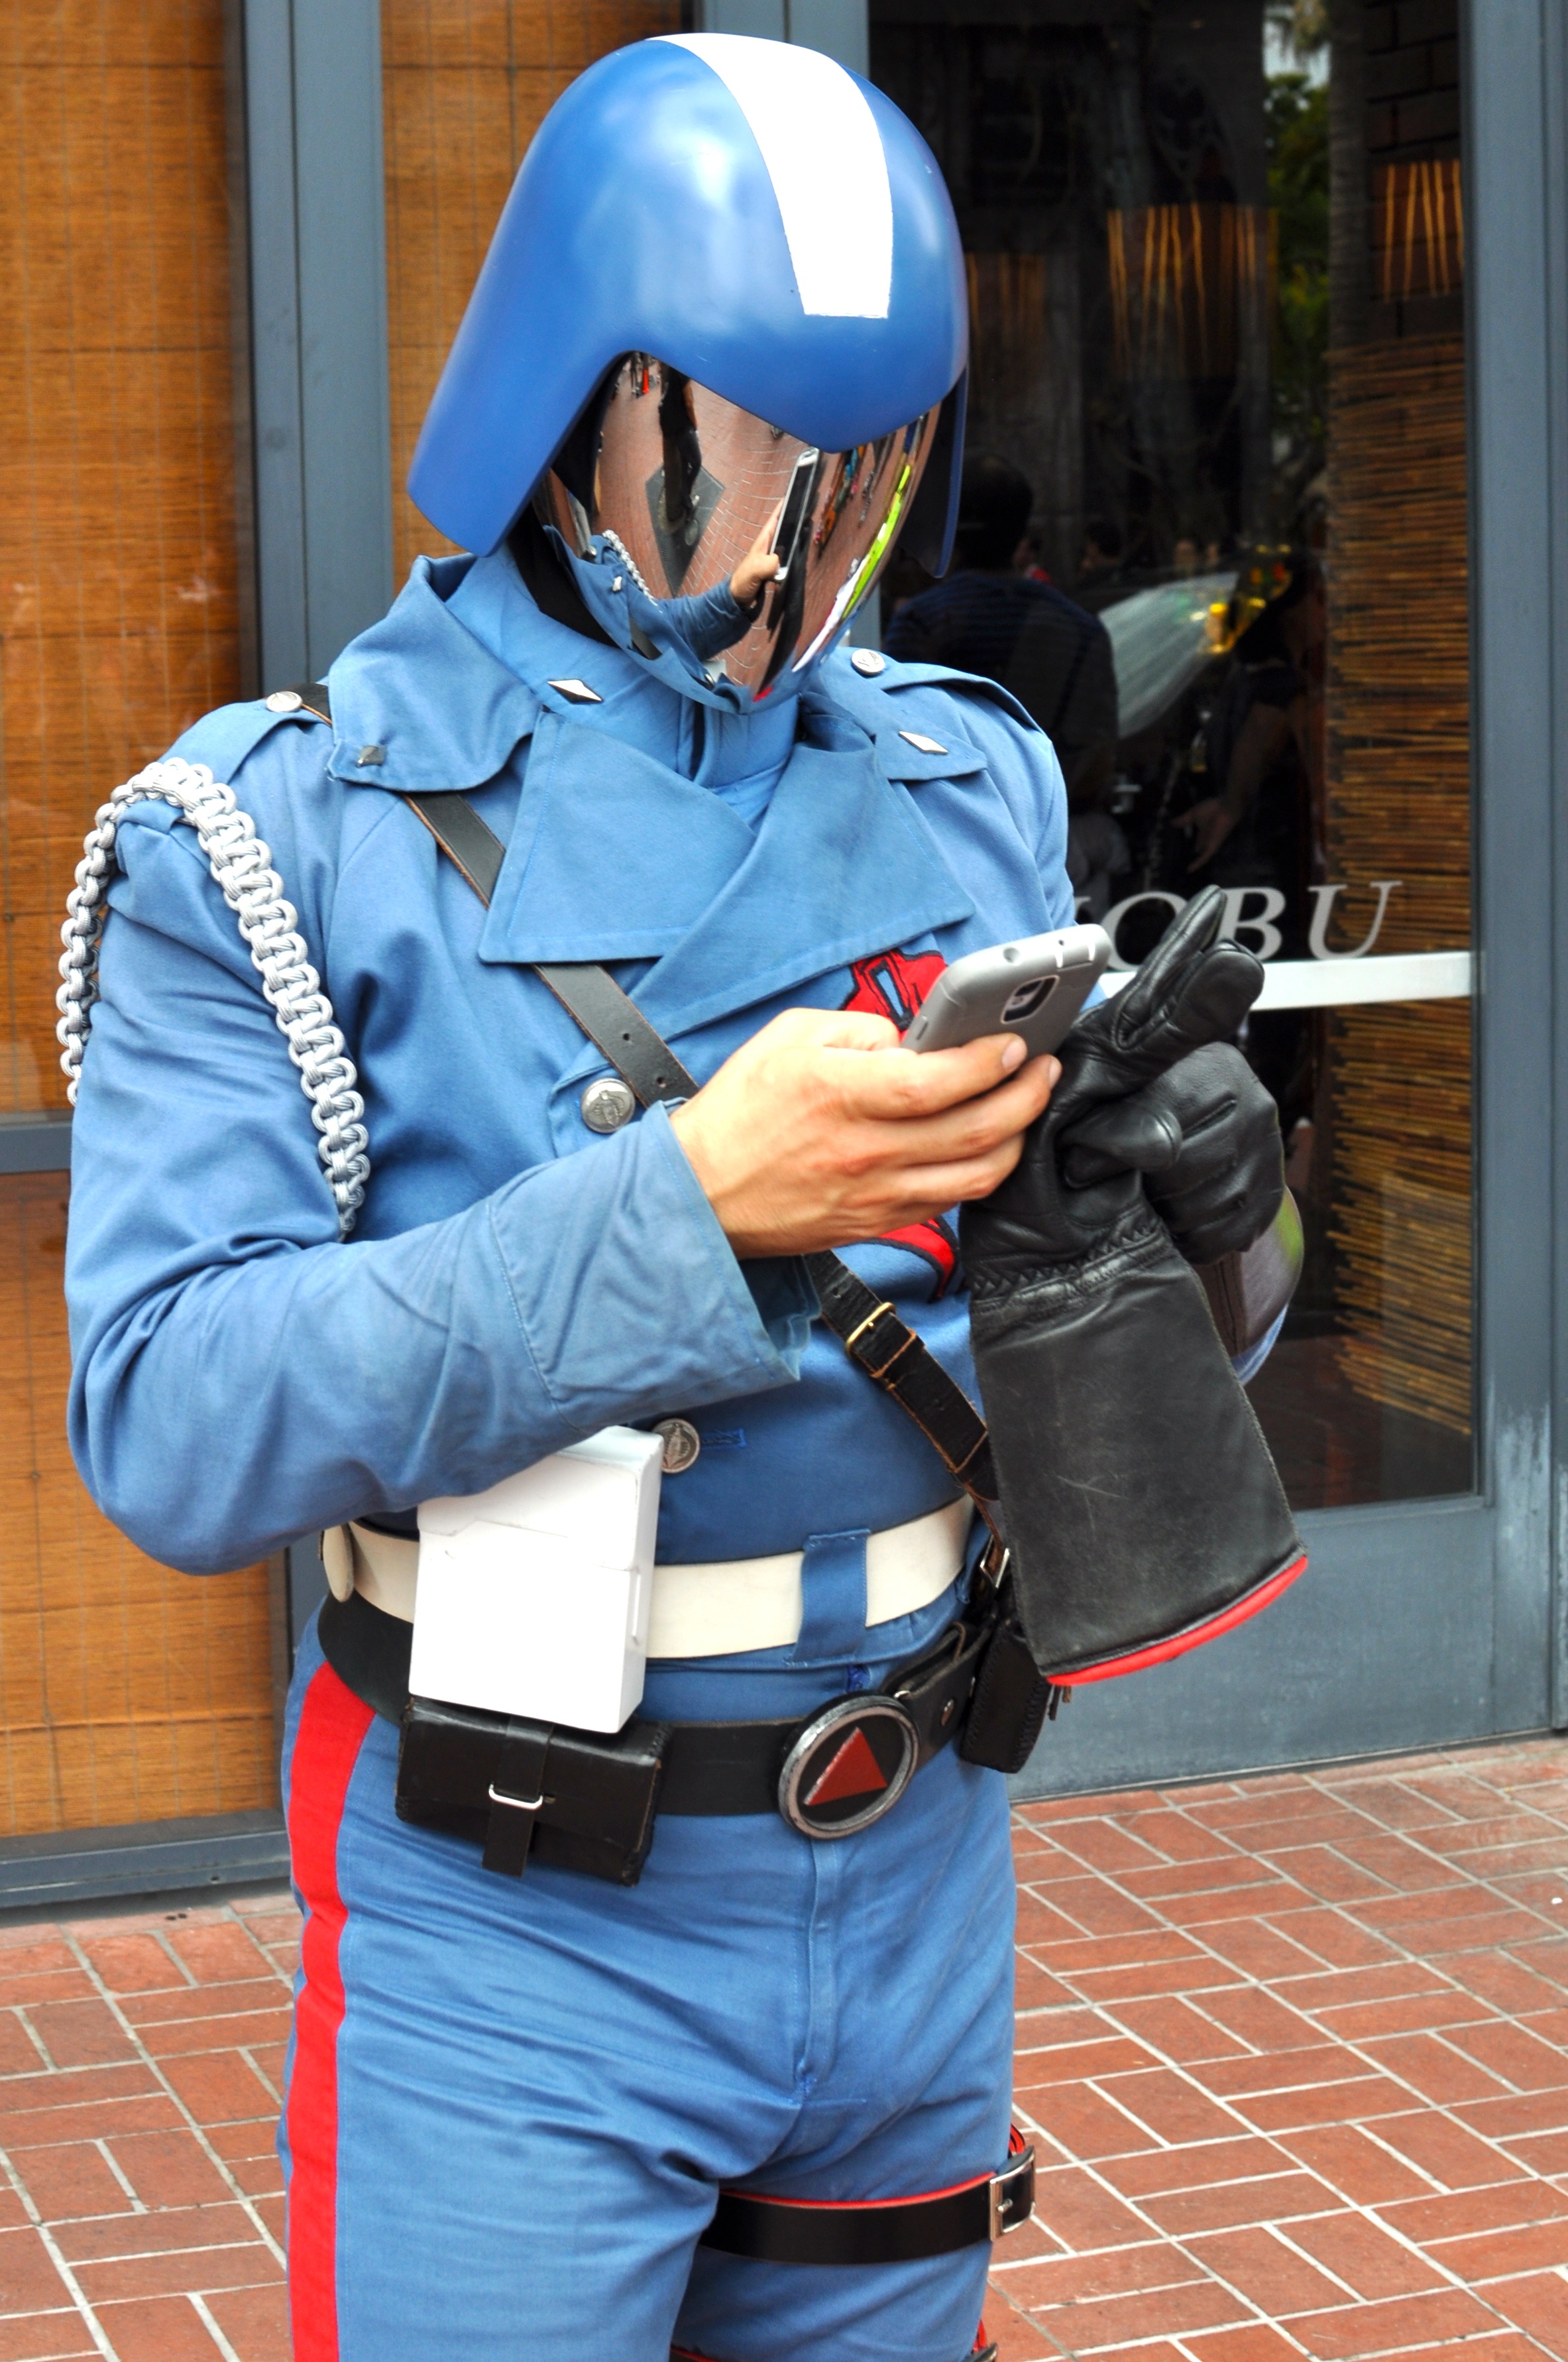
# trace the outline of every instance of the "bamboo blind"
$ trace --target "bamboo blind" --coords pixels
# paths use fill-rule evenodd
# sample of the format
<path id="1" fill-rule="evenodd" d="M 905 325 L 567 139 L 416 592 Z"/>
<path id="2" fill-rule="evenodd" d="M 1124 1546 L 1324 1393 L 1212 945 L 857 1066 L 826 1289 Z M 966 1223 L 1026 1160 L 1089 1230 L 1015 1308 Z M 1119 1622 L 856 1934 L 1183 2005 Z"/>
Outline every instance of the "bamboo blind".
<path id="1" fill-rule="evenodd" d="M 1454 157 L 1377 167 L 1375 171 L 1372 224 L 1376 281 L 1378 296 L 1387 302 L 1458 292 L 1463 281 L 1464 248 L 1460 159 Z"/>
<path id="2" fill-rule="evenodd" d="M 1327 840 L 1329 876 L 1363 881 L 1398 877 L 1378 952 L 1464 946 L 1470 938 L 1466 498 L 1463 343 L 1457 337 L 1369 345 L 1338 354 L 1330 373 L 1331 569 Z M 1337 1011 L 1330 1032 L 1336 1243 L 1341 1262 L 1342 1367 L 1363 1395 L 1466 1433 L 1471 1418 L 1470 1007 L 1464 1001 Z"/>
<path id="3" fill-rule="evenodd" d="M 1047 264 L 1043 253 L 966 252 L 970 343 L 971 402 L 991 412 L 1027 407 L 1047 373 Z"/>
<path id="4" fill-rule="evenodd" d="M 1194 202 L 1111 212 L 1107 217 L 1108 260 L 1117 373 L 1124 380 L 1197 379 L 1234 375 L 1241 352 L 1257 341 L 1257 330 L 1267 315 L 1271 255 L 1271 218 L 1265 208 Z"/>
<path id="5" fill-rule="evenodd" d="M 382 27 L 395 567 L 400 582 L 417 552 L 452 548 L 415 511 L 403 490 L 419 427 L 517 167 L 541 118 L 569 82 L 597 58 L 633 40 L 681 29 L 680 0 L 383 0 Z"/>
<path id="6" fill-rule="evenodd" d="M 64 1448 L 63 1410 L 69 1360 L 60 1306 L 66 1203 L 63 1175 L 9 1176 L 0 1186 L 0 1426 L 5 1440 L 0 1482 L 0 1829 L 13 1834 L 255 1808 L 277 1796 L 269 1611 L 265 1572 L 199 1581 L 158 1565 L 135 1550 L 92 1507 Z"/>
<path id="7" fill-rule="evenodd" d="M 236 694 L 238 673 L 230 297 L 221 0 L 95 0 L 94 6 L 18 6 L 0 24 L 0 376 L 6 389 L 5 436 L 0 452 L 0 871 L 6 917 L 0 1017 L 0 1114 L 62 1105 L 52 1001 L 62 906 L 91 814 L 114 783 L 157 754 L 202 711 Z M 63 1175 L 0 1183 L 0 1732 L 5 1764 L 0 1826 L 16 1833 L 254 1807 L 275 1797 L 265 1571 L 201 1584 L 153 1565 L 93 1512 L 72 1470 L 64 1439 Z"/>

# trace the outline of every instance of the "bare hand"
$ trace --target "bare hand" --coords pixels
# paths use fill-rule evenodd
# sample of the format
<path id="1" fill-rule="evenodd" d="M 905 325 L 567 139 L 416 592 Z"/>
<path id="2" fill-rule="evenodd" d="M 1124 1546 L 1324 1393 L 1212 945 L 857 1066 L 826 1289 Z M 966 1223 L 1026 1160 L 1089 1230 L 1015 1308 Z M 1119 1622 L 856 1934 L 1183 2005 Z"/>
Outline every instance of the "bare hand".
<path id="1" fill-rule="evenodd" d="M 1210 798 L 1200 801 L 1176 822 L 1176 826 L 1194 833 L 1193 858 L 1187 866 L 1189 875 L 1209 863 L 1237 824 L 1237 818 L 1221 798 Z"/>
<path id="2" fill-rule="evenodd" d="M 877 1237 L 991 1193 L 1017 1164 L 1025 1131 L 1044 1109 L 1061 1067 L 1054 1058 L 1038 1058 L 1019 1068 L 1025 1054 L 1016 1037 L 997 1033 L 960 1048 L 921 1054 L 903 1050 L 892 1021 L 867 1014 L 802 1010 L 784 1011 L 743 1045 L 670 1121 L 737 1255 L 754 1256 L 806 1253 Z"/>
<path id="3" fill-rule="evenodd" d="M 742 609 L 750 609 L 779 571 L 781 560 L 771 546 L 781 513 L 776 509 L 730 578 L 729 587 L 731 594 Z"/>

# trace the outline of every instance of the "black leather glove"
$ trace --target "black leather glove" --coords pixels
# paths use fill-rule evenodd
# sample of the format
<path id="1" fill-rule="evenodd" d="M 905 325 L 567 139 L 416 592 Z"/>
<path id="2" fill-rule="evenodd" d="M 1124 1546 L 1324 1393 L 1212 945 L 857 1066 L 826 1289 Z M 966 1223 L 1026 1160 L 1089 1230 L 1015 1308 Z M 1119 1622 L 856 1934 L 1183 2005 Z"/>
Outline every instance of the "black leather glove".
<path id="1" fill-rule="evenodd" d="M 964 1210 L 965 1261 L 972 1275 L 971 1239 L 992 1272 L 1006 1262 L 1024 1271 L 1036 1266 L 1044 1252 L 1058 1257 L 1085 1250 L 1119 1221 L 1150 1213 L 1141 1175 L 1178 1168 L 1185 1144 L 1179 1104 L 1169 1093 L 1145 1087 L 1164 1082 L 1192 1053 L 1234 1037 L 1262 987 L 1262 964 L 1235 942 L 1217 940 L 1225 903 L 1222 889 L 1211 887 L 1187 906 L 1130 986 L 1076 1021 L 1059 1051 L 1063 1071 L 1047 1110 L 1032 1128 L 1018 1167 L 991 1198 Z M 1098 1124 L 1115 1143 L 1114 1156 L 1091 1160 Z M 1061 1152 L 1069 1139 L 1081 1146 L 1077 1171 Z"/>
<path id="2" fill-rule="evenodd" d="M 1234 1033 L 1262 983 L 1260 965 L 1235 944 L 1217 941 L 1224 898 L 1215 888 L 1190 903 L 1132 985 L 1075 1024 L 1061 1049 L 1063 1074 L 1013 1174 L 990 1198 L 963 1209 L 961 1246 L 971 1291 L 971 1338 L 1013 1562 L 1018 1613 L 1036 1663 L 1059 1680 L 1091 1680 L 1183 1651 L 1268 1602 L 1306 1562 L 1268 1451 L 1220 1341 L 1202 1287 L 1148 1201 L 1136 1166 L 1074 1188 L 1063 1172 L 1062 1141 L 1099 1108 L 1124 1101 L 1127 1137 L 1138 1131 L 1139 1164 L 1181 1156 L 1182 1129 L 1171 1107 L 1145 1087 L 1195 1051 Z"/>
<path id="3" fill-rule="evenodd" d="M 1273 1223 L 1285 1193 L 1283 1151 L 1276 1103 L 1234 1045 L 1216 1042 L 1192 1051 L 1126 1099 L 1098 1109 L 1075 1126 L 1064 1143 L 1063 1170 L 1069 1186 L 1086 1187 L 1119 1171 L 1142 1170 L 1146 1194 L 1190 1264 L 1206 1265 L 1249 1248 Z"/>

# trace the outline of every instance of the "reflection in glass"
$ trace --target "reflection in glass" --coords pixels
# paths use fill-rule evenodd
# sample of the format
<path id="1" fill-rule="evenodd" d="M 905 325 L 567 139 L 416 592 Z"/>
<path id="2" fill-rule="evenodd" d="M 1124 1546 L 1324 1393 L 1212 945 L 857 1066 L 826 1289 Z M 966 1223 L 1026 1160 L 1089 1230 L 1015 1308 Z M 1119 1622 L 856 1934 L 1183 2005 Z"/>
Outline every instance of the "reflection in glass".
<path id="1" fill-rule="evenodd" d="M 849 451 L 822 453 L 648 355 L 631 352 L 615 362 L 535 497 L 536 512 L 573 549 L 624 566 L 640 590 L 662 602 L 699 658 L 718 660 L 730 679 L 762 694 L 788 664 L 806 665 L 863 607 L 914 499 L 938 433 L 938 410 Z M 740 562 L 759 547 L 779 557 L 773 582 L 741 611 L 725 594 Z"/>
<path id="2" fill-rule="evenodd" d="M 872 75 L 919 123 L 949 180 L 968 253 L 974 349 L 960 570 L 937 587 L 896 557 L 883 597 L 885 646 L 1002 678 L 1058 742 L 1069 788 L 1069 864 L 1082 912 L 1108 924 L 1123 961 L 1136 963 L 1191 892 L 1218 882 L 1244 942 L 1322 977 L 1321 1006 L 1260 1008 L 1243 1045 L 1277 1098 L 1309 1242 L 1309 1265 L 1285 1337 L 1253 1396 L 1301 1507 L 1465 1490 L 1472 1481 L 1470 1005 L 1441 1000 L 1332 1006 L 1336 960 L 1466 947 L 1470 938 L 1463 213 L 1454 12 L 1450 0 L 1412 11 L 1334 0 L 1325 9 L 1226 0 L 1196 13 L 1169 0 L 872 0 Z M 1078 633 L 1082 678 L 1105 666 L 1115 708 L 1109 757 L 1087 759 L 1084 701 L 1029 652 Z M 1007 535 L 994 496 L 1005 470 L 1033 495 Z"/>

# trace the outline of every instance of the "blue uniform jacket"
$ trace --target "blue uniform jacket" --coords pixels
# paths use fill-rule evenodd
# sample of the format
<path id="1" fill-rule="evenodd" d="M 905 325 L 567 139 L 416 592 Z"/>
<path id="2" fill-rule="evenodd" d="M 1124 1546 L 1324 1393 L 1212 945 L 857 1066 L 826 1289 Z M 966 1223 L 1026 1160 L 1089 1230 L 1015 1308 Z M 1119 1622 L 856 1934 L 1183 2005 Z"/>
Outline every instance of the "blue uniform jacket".
<path id="1" fill-rule="evenodd" d="M 68 1278 L 74 1354 L 71 1440 L 93 1498 L 148 1552 L 195 1572 L 236 1565 L 319 1526 L 477 1490 L 607 1424 L 687 1414 L 703 1440 L 696 1464 L 664 1485 L 658 1555 L 675 1562 L 748 1556 L 901 1523 L 950 1499 L 954 1486 L 924 1438 L 842 1354 L 795 1262 L 737 1263 L 662 1111 L 600 1138 L 581 1121 L 583 1087 L 607 1067 L 529 965 L 587 959 L 607 963 L 700 1081 L 771 1016 L 790 1006 L 873 1008 L 901 1018 L 941 960 L 1072 920 L 1062 778 L 1048 742 L 1003 690 L 932 668 L 891 666 L 869 679 L 836 654 L 792 704 L 741 716 L 672 687 L 667 665 L 593 642 L 539 613 L 505 557 L 421 561 L 389 616 L 347 648 L 330 673 L 334 725 L 236 704 L 196 724 L 174 751 L 229 781 L 269 847 L 360 1074 L 374 1171 L 355 1237 L 341 1245 L 306 1101 L 245 948 L 189 826 L 160 803 L 126 815 L 74 1132 Z M 934 1229 L 849 1253 L 971 1391 L 966 1300 L 948 1242 Z M 461 789 L 509 848 L 488 912 L 402 800 L 402 789 Z M 576 704 L 551 679 L 586 679 L 604 702 Z"/>

